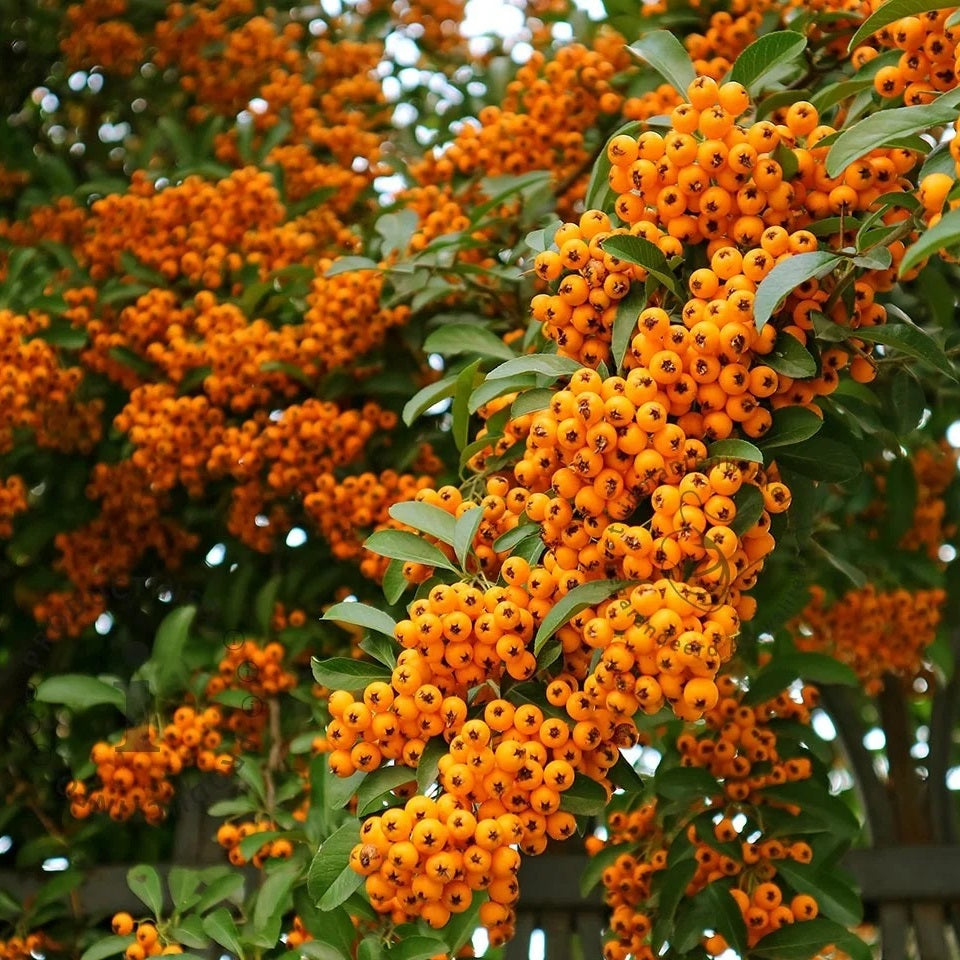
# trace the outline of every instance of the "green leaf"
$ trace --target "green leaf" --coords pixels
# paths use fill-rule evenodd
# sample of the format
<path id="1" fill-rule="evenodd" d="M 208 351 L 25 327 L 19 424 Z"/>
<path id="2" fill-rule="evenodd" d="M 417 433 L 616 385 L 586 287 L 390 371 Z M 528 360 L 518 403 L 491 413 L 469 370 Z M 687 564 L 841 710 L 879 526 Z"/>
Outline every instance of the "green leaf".
<path id="1" fill-rule="evenodd" d="M 196 903 L 200 896 L 196 892 L 200 882 L 200 876 L 199 871 L 177 866 L 172 866 L 169 871 L 167 877 L 167 882 L 175 914 L 182 913 Z"/>
<path id="2" fill-rule="evenodd" d="M 759 704 L 778 696 L 796 679 L 817 683 L 825 683 L 855 687 L 859 685 L 858 678 L 850 667 L 825 654 L 811 653 L 790 653 L 777 656 L 751 680 L 747 702 L 753 705 Z"/>
<path id="3" fill-rule="evenodd" d="M 903 437 L 913 432 L 919 425 L 923 417 L 926 406 L 926 399 L 923 387 L 910 371 L 900 370 L 893 378 L 890 389 L 890 404 L 893 414 L 893 428 L 898 436 Z"/>
<path id="4" fill-rule="evenodd" d="M 266 938 L 275 942 L 279 937 L 281 918 L 290 908 L 290 897 L 292 889 L 301 877 L 301 864 L 288 861 L 273 869 L 266 877 L 257 895 L 253 913 L 253 930 L 259 934 L 266 934 Z"/>
<path id="5" fill-rule="evenodd" d="M 611 164 L 605 147 L 593 166 L 585 197 L 585 209 L 608 209 L 607 196 L 611 193 L 608 181 Z M 635 136 L 644 129 L 643 122 L 634 120 L 626 123 L 620 127 L 608 138 L 607 143 L 619 136 L 624 135 Z M 555 227 L 546 235 L 552 238 L 562 223 L 557 223 Z M 547 249 L 545 244 L 541 249 Z"/>
<path id="6" fill-rule="evenodd" d="M 944 9 L 951 5 L 939 0 L 886 0 L 877 10 L 862 23 L 848 43 L 848 52 L 853 50 L 876 33 L 897 20 L 910 16 L 916 16 L 929 11 Z"/>
<path id="7" fill-rule="evenodd" d="M 955 381 L 957 378 L 953 365 L 941 348 L 929 335 L 919 328 L 906 323 L 898 323 L 857 329 L 856 336 L 865 341 L 890 347 L 902 353 L 929 364 Z"/>
<path id="8" fill-rule="evenodd" d="M 140 864 L 131 868 L 127 874 L 127 883 L 130 890 L 145 904 L 149 907 L 155 917 L 159 918 L 162 914 L 163 900 L 161 881 L 158 873 L 152 866 L 145 864 Z"/>
<path id="9" fill-rule="evenodd" d="M 403 574 L 404 563 L 399 560 L 391 560 L 384 575 L 383 584 L 384 596 L 388 604 L 394 605 L 398 601 L 409 585 Z"/>
<path id="10" fill-rule="evenodd" d="M 668 800 L 691 801 L 711 797 L 721 791 L 717 781 L 706 769 L 694 767 L 678 767 L 658 771 L 654 779 L 654 789 L 657 794 Z"/>
<path id="11" fill-rule="evenodd" d="M 500 553 L 511 551 L 516 545 L 533 536 L 539 536 L 540 525 L 530 522 L 525 522 L 503 534 L 494 541 L 492 548 L 495 552 Z"/>
<path id="12" fill-rule="evenodd" d="M 453 544 L 456 556 L 461 568 L 465 570 L 468 555 L 473 545 L 474 538 L 483 519 L 483 509 L 478 506 L 465 512 L 456 520 L 454 532 Z"/>
<path id="13" fill-rule="evenodd" d="M 340 689 L 350 691 L 358 690 L 375 681 L 389 682 L 392 672 L 381 664 L 344 657 L 324 660 L 312 659 L 313 674 L 317 682 L 331 689 Z"/>
<path id="14" fill-rule="evenodd" d="M 437 778 L 440 760 L 448 749 L 445 739 L 441 735 L 428 740 L 421 756 L 417 769 L 416 776 L 419 793 L 425 794 L 430 786 Z"/>
<path id="15" fill-rule="evenodd" d="M 343 809 L 357 792 L 366 775 L 363 771 L 357 771 L 348 777 L 343 778 L 333 774 L 327 766 L 323 774 L 326 778 L 324 788 L 325 801 L 329 808 L 336 810 Z"/>
<path id="16" fill-rule="evenodd" d="M 341 825 L 329 838 L 323 841 L 308 870 L 307 885 L 309 896 L 316 902 L 320 900 L 332 884 L 348 866 L 349 854 L 360 839 L 359 824 L 354 818 Z"/>
<path id="17" fill-rule="evenodd" d="M 203 913 L 225 900 L 235 901 L 242 898 L 244 883 L 244 876 L 238 872 L 220 877 L 211 882 L 204 890 L 194 909 L 196 913 Z"/>
<path id="18" fill-rule="evenodd" d="M 326 611 L 321 619 L 357 625 L 392 638 L 396 627 L 396 621 L 385 612 L 365 604 L 354 602 L 342 602 L 333 605 Z"/>
<path id="19" fill-rule="evenodd" d="M 385 557 L 411 562 L 415 562 L 452 571 L 457 570 L 439 549 L 415 534 L 403 531 L 384 530 L 375 533 L 365 540 L 364 546 L 373 552 Z"/>
<path id="20" fill-rule="evenodd" d="M 865 588 L 868 578 L 860 568 L 830 551 L 817 541 L 813 541 L 816 548 L 828 563 L 844 575 L 855 586 L 859 589 Z"/>
<path id="21" fill-rule="evenodd" d="M 925 132 L 933 127 L 954 121 L 960 104 L 960 89 L 954 89 L 943 94 L 931 103 L 883 110 L 870 115 L 843 130 L 831 147 L 826 159 L 827 176 L 838 177 L 849 164 L 865 156 L 875 149 L 889 145 L 899 138 Z"/>
<path id="22" fill-rule="evenodd" d="M 644 783 L 631 762 L 621 753 L 615 765 L 607 772 L 612 783 L 630 793 L 639 795 L 644 790 Z"/>
<path id="23" fill-rule="evenodd" d="M 402 418 L 404 423 L 409 426 L 429 409 L 441 401 L 453 396 L 456 390 L 457 376 L 448 376 L 436 382 L 429 384 L 417 392 L 405 405 L 402 412 Z"/>
<path id="24" fill-rule="evenodd" d="M 642 267 L 679 298 L 683 295 L 679 282 L 672 272 L 662 251 L 652 242 L 642 237 L 625 234 L 615 234 L 603 239 L 602 244 L 603 250 L 625 261 Z"/>
<path id="25" fill-rule="evenodd" d="M 476 929 L 480 926 L 479 913 L 482 902 L 486 899 L 485 891 L 475 891 L 470 908 L 461 913 L 452 915 L 443 929 L 443 933 L 449 948 L 448 952 L 450 956 L 455 956 L 471 939 Z"/>
<path id="26" fill-rule="evenodd" d="M 62 704 L 76 712 L 104 704 L 110 704 L 123 711 L 126 700 L 124 691 L 92 676 L 81 674 L 63 674 L 45 679 L 38 686 L 35 695 L 36 700 L 47 703 Z"/>
<path id="27" fill-rule="evenodd" d="M 639 315 L 647 303 L 645 285 L 640 283 L 632 283 L 630 291 L 617 305 L 613 325 L 611 348 L 613 361 L 617 370 L 621 370 L 626 353 L 632 342 Z"/>
<path id="28" fill-rule="evenodd" d="M 631 842 L 608 845 L 589 858 L 580 876 L 579 887 L 581 896 L 585 899 L 599 882 L 603 873 L 620 855 L 632 853 L 636 848 Z"/>
<path id="29" fill-rule="evenodd" d="M 414 935 L 404 937 L 393 947 L 386 952 L 386 956 L 392 960 L 430 960 L 434 956 L 446 954 L 447 946 L 445 942 L 435 937 Z"/>
<path id="30" fill-rule="evenodd" d="M 814 377 L 817 372 L 817 364 L 811 353 L 792 334 L 782 330 L 777 337 L 773 350 L 763 358 L 765 363 L 779 373 L 796 379 Z"/>
<path id="31" fill-rule="evenodd" d="M 359 256 L 347 256 L 337 258 L 325 272 L 324 277 L 331 277 L 344 273 L 361 270 L 379 270 L 380 268 L 378 264 L 370 258 Z"/>
<path id="32" fill-rule="evenodd" d="M 747 952 L 747 941 L 746 930 L 743 917 L 739 907 L 727 888 L 719 883 L 709 883 L 703 894 L 705 899 L 711 906 L 715 918 L 714 923 L 715 929 L 724 936 L 730 946 L 741 956 L 745 956 Z"/>
<path id="33" fill-rule="evenodd" d="M 242 960 L 244 953 L 240 940 L 240 936 L 234 918 L 225 908 L 219 907 L 203 919 L 203 929 L 205 933 L 221 946 L 237 956 Z"/>
<path id="34" fill-rule="evenodd" d="M 356 891 L 363 885 L 364 878 L 347 866 L 342 870 L 328 887 L 318 901 L 317 906 L 321 911 L 328 911 L 336 909 L 342 904 Z"/>
<path id="35" fill-rule="evenodd" d="M 190 629 L 197 611 L 195 606 L 191 605 L 175 609 L 165 617 L 158 627 L 150 660 L 155 669 L 151 671 L 153 680 L 152 691 L 155 695 L 163 696 L 182 688 L 188 676 L 188 669 L 183 658 L 183 653 Z"/>
<path id="36" fill-rule="evenodd" d="M 658 950 L 669 935 L 678 906 L 685 896 L 687 887 L 696 872 L 697 863 L 694 857 L 689 856 L 669 863 L 664 871 L 656 875 L 658 892 L 657 918 L 654 933 L 654 949 Z"/>
<path id="37" fill-rule="evenodd" d="M 739 536 L 751 529 L 761 517 L 764 509 L 764 502 L 763 495 L 758 487 L 752 484 L 744 484 L 733 498 L 736 506 L 736 515 L 733 520 L 728 526 L 733 532 Z"/>
<path id="38" fill-rule="evenodd" d="M 81 954 L 80 960 L 104 960 L 108 957 L 123 953 L 128 946 L 135 942 L 135 936 L 109 936 L 99 939 Z"/>
<path id="39" fill-rule="evenodd" d="M 510 418 L 518 418 L 547 408 L 555 392 L 547 388 L 529 390 L 521 394 L 514 400 L 510 410 Z"/>
<path id="40" fill-rule="evenodd" d="M 78 350 L 87 346 L 88 338 L 86 331 L 74 328 L 63 322 L 58 322 L 37 332 L 34 338 L 42 340 L 54 346 L 71 350 Z M 40 308 L 34 305 L 36 309 Z"/>
<path id="41" fill-rule="evenodd" d="M 788 783 L 761 788 L 762 795 L 801 808 L 803 818 L 810 817 L 818 819 L 833 833 L 838 837 L 851 838 L 857 834 L 860 829 L 859 821 L 843 799 L 831 795 L 823 785 L 811 780 Z"/>
<path id="42" fill-rule="evenodd" d="M 815 897 L 819 906 L 821 915 L 837 921 L 849 927 L 860 923 L 863 917 L 863 905 L 856 891 L 845 883 L 829 868 L 824 869 L 785 858 L 776 862 L 777 873 L 788 881 L 797 892 L 809 894 Z"/>
<path id="43" fill-rule="evenodd" d="M 917 480 L 911 461 L 905 457 L 898 457 L 889 466 L 883 499 L 888 508 L 886 522 L 883 526 L 883 532 L 895 543 L 912 527 L 918 495 Z"/>
<path id="44" fill-rule="evenodd" d="M 837 254 L 827 251 L 816 251 L 794 255 L 777 264 L 761 282 L 757 290 L 754 305 L 754 319 L 757 330 L 761 330 L 769 320 L 783 299 L 791 293 L 801 284 L 814 277 L 823 277 L 834 269 L 841 259 Z"/>
<path id="45" fill-rule="evenodd" d="M 814 436 L 823 426 L 823 420 L 810 410 L 797 406 L 783 407 L 773 414 L 773 425 L 763 438 L 758 441 L 758 445 L 765 451 L 773 448 L 788 447 Z"/>
<path id="46" fill-rule="evenodd" d="M 486 374 L 487 380 L 500 380 L 524 374 L 537 374 L 549 376 L 556 378 L 571 375 L 581 368 L 581 364 L 571 358 L 561 356 L 554 354 L 533 354 L 519 357 L 515 357 L 499 365 Z"/>
<path id="47" fill-rule="evenodd" d="M 456 323 L 447 323 L 432 332 L 426 339 L 422 347 L 424 353 L 438 353 L 445 356 L 450 356 L 467 353 L 504 360 L 516 358 L 516 353 L 489 329 L 478 324 Z"/>
<path id="48" fill-rule="evenodd" d="M 935 255 L 942 248 L 956 248 L 960 243 L 960 209 L 947 211 L 934 226 L 924 229 L 919 239 L 908 248 L 899 268 L 899 276 L 903 275 L 923 260 Z"/>
<path id="49" fill-rule="evenodd" d="M 682 99 L 686 99 L 688 86 L 696 79 L 696 73 L 687 51 L 673 33 L 665 30 L 657 30 L 644 34 L 638 41 L 627 47 L 628 51 L 646 62 L 680 93 Z"/>
<path id="50" fill-rule="evenodd" d="M 469 441 L 470 433 L 470 409 L 469 402 L 475 385 L 476 377 L 481 361 L 476 360 L 461 371 L 457 377 L 451 412 L 452 416 L 452 432 L 457 449 L 461 451 L 465 448 Z"/>
<path id="51" fill-rule="evenodd" d="M 577 774 L 571 786 L 565 791 L 561 793 L 561 809 L 575 815 L 590 816 L 598 816 L 604 813 L 607 803 L 607 794 L 603 787 L 597 782 L 582 774 Z"/>
<path id="52" fill-rule="evenodd" d="M 861 459 L 850 447 L 835 441 L 817 436 L 785 449 L 777 455 L 777 461 L 780 466 L 784 466 L 812 479 L 828 482 L 844 482 L 852 479 L 859 475 L 862 469 Z"/>
<path id="53" fill-rule="evenodd" d="M 375 231 L 384 239 L 381 248 L 381 256 L 385 258 L 394 252 L 403 253 L 407 248 L 411 238 L 419 223 L 419 217 L 416 211 L 411 209 L 404 209 L 396 213 L 385 213 L 378 218 L 374 226 Z"/>
<path id="54" fill-rule="evenodd" d="M 203 932 L 202 918 L 194 913 L 181 920 L 180 924 L 171 928 L 171 935 L 174 940 L 190 948 L 204 950 L 209 944 L 209 937 Z"/>
<path id="55" fill-rule="evenodd" d="M 487 375 L 487 380 L 479 385 L 472 393 L 469 398 L 468 407 L 469 412 L 474 413 L 486 404 L 499 397 L 509 393 L 519 393 L 528 388 L 540 386 L 540 377 L 535 373 L 518 374 L 502 379 L 489 379 L 490 375 Z M 474 445 L 470 444 L 462 452 L 462 456 Z M 487 437 L 486 446 L 492 441 L 493 437 Z M 517 358 L 524 361 L 528 358 Z"/>
<path id="56" fill-rule="evenodd" d="M 746 461 L 760 463 L 764 462 L 762 451 L 756 446 L 750 442 L 737 439 L 728 439 L 715 442 L 708 448 L 707 459 L 712 460 L 720 459 L 725 460 Z"/>
<path id="57" fill-rule="evenodd" d="M 534 655 L 538 654 L 549 639 L 573 617 L 585 609 L 606 600 L 618 591 L 632 584 L 628 580 L 603 580 L 581 584 L 570 591 L 554 605 L 541 624 L 537 632 L 534 643 Z"/>
<path id="58" fill-rule="evenodd" d="M 399 765 L 382 766 L 368 775 L 361 784 L 357 794 L 358 801 L 357 816 L 361 818 L 381 810 L 385 800 L 389 802 L 391 791 L 395 788 L 415 779 L 416 771 L 410 767 Z"/>
<path id="59" fill-rule="evenodd" d="M 847 953 L 854 960 L 872 960 L 873 952 L 866 944 L 844 926 L 829 919 L 818 917 L 812 920 L 788 924 L 764 936 L 751 950 L 751 954 L 769 960 L 806 960 L 819 954 L 823 947 L 831 943 Z"/>
<path id="60" fill-rule="evenodd" d="M 755 97 L 764 90 L 764 85 L 771 76 L 781 70 L 784 64 L 800 56 L 808 43 L 802 34 L 790 30 L 770 33 L 763 36 L 746 47 L 737 57 L 730 72 L 728 79 L 742 84 Z"/>
<path id="61" fill-rule="evenodd" d="M 453 545 L 456 522 L 454 517 L 443 509 L 432 504 L 415 501 L 404 501 L 393 504 L 388 511 L 389 516 L 421 532 L 426 533 L 450 545 Z"/>

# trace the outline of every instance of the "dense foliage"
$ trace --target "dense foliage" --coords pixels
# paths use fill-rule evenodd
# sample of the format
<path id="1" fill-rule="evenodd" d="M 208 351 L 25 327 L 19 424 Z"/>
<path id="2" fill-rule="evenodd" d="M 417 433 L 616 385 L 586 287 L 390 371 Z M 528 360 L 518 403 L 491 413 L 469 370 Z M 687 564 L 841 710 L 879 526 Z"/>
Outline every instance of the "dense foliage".
<path id="1" fill-rule="evenodd" d="M 473 955 L 474 939 L 494 958 L 515 933 L 523 859 L 567 848 L 586 852 L 583 893 L 601 884 L 608 906 L 605 959 L 869 957 L 878 937 L 843 860 L 851 847 L 955 843 L 958 692 L 957 255 L 960 251 L 959 11 L 925 0 L 606 3 L 602 18 L 558 0 L 505 4 L 499 33 L 475 35 L 482 0 L 370 0 L 265 6 L 256 0 L 180 3 L 86 0 L 2 14 L 6 70 L 0 82 L 0 579 L 0 725 L 5 741 L 1 857 L 21 874 L 0 897 L 4 956 L 144 957 L 165 954 L 413 960 Z M 948 955 L 947 911 L 926 903 L 893 920 L 880 906 L 884 956 L 904 956 L 908 934 L 924 959 Z M 88 907 L 95 869 L 131 867 L 110 905 Z"/>

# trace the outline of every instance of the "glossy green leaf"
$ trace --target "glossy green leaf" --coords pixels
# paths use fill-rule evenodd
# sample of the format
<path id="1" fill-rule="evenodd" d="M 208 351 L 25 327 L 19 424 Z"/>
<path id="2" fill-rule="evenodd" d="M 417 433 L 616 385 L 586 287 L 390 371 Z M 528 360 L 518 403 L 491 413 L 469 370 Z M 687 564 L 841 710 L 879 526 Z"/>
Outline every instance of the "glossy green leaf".
<path id="1" fill-rule="evenodd" d="M 461 568 L 465 569 L 469 552 L 472 548 L 475 536 L 483 519 L 483 510 L 478 506 L 463 513 L 455 522 L 453 544 L 456 557 Z"/>
<path id="2" fill-rule="evenodd" d="M 571 590 L 554 605 L 539 627 L 534 642 L 534 653 L 538 654 L 547 641 L 564 625 L 572 618 L 585 609 L 606 600 L 618 591 L 630 585 L 631 581 L 619 580 L 605 580 L 583 583 Z"/>
<path id="3" fill-rule="evenodd" d="M 396 627 L 396 621 L 383 611 L 365 604 L 354 602 L 342 602 L 333 605 L 326 611 L 321 619 L 360 626 L 380 633 L 392 638 Z"/>
<path id="4" fill-rule="evenodd" d="M 380 664 L 344 657 L 327 659 L 322 661 L 314 657 L 311 662 L 314 677 L 317 682 L 333 690 L 340 689 L 350 691 L 358 690 L 375 681 L 390 681 L 391 671 Z"/>
<path id="5" fill-rule="evenodd" d="M 456 569 L 437 547 L 412 532 L 385 530 L 374 533 L 365 541 L 364 546 L 373 552 L 392 559 L 419 563 L 452 571 Z"/>
<path id="6" fill-rule="evenodd" d="M 908 248 L 899 266 L 900 277 L 924 260 L 937 254 L 939 250 L 944 248 L 956 250 L 960 243 L 960 208 L 944 213 L 942 217 L 934 226 L 925 228 L 917 241 Z"/>
<path id="7" fill-rule="evenodd" d="M 802 34 L 791 31 L 778 31 L 764 35 L 746 47 L 737 57 L 730 72 L 728 79 L 742 84 L 755 97 L 764 90 L 764 85 L 773 75 L 781 70 L 784 64 L 799 57 L 805 49 L 807 42 Z"/>
<path id="8" fill-rule="evenodd" d="M 83 674 L 65 674 L 46 678 L 38 686 L 34 698 L 41 702 L 62 704 L 74 711 L 80 711 L 103 704 L 109 704 L 122 710 L 126 702 L 125 694 L 122 690 L 95 677 Z"/>
<path id="9" fill-rule="evenodd" d="M 926 406 L 926 399 L 923 387 L 910 371 L 900 370 L 890 384 L 890 404 L 893 416 L 893 427 L 898 436 L 903 437 L 917 429 L 923 417 Z"/>
<path id="10" fill-rule="evenodd" d="M 758 487 L 752 484 L 744 484 L 733 498 L 736 506 L 736 516 L 728 525 L 731 530 L 739 536 L 745 533 L 756 525 L 764 510 L 764 502 L 763 495 Z"/>
<path id="11" fill-rule="evenodd" d="M 416 393 L 405 405 L 402 412 L 402 418 L 404 423 L 409 426 L 430 408 L 454 395 L 456 388 L 457 376 L 448 376 L 424 387 Z"/>
<path id="12" fill-rule="evenodd" d="M 581 368 L 581 364 L 571 358 L 561 356 L 554 354 L 533 354 L 511 359 L 496 367 L 486 375 L 488 380 L 500 380 L 513 377 L 519 374 L 538 374 L 551 376 L 557 378 L 570 375 Z"/>
<path id="13" fill-rule="evenodd" d="M 516 357 L 516 353 L 489 329 L 478 324 L 448 323 L 436 329 L 428 336 L 423 345 L 423 351 L 427 353 L 437 353 L 447 356 L 470 353 L 502 360 L 508 360 Z"/>
<path id="14" fill-rule="evenodd" d="M 385 802 L 391 799 L 391 790 L 415 779 L 416 771 L 408 766 L 391 765 L 382 767 L 366 775 L 357 792 L 358 803 L 357 814 L 361 818 L 380 811 Z"/>
<path id="15" fill-rule="evenodd" d="M 677 296 L 683 296 L 679 282 L 670 269 L 665 255 L 654 243 L 642 237 L 628 234 L 613 234 L 602 241 L 603 252 L 609 253 L 626 262 L 640 266 L 646 270 L 649 275 L 655 277 L 660 283 Z"/>
<path id="16" fill-rule="evenodd" d="M 163 897 L 161 881 L 156 869 L 146 864 L 140 864 L 131 868 L 127 874 L 127 884 L 131 891 L 145 904 L 149 907 L 155 917 L 161 917 L 163 906 Z"/>
<path id="17" fill-rule="evenodd" d="M 417 501 L 403 501 L 391 505 L 388 511 L 390 517 L 419 531 L 433 536 L 447 544 L 453 544 L 456 521 L 452 515 L 436 505 Z"/>
<path id="18" fill-rule="evenodd" d="M 561 809 L 574 815 L 591 816 L 599 816 L 604 812 L 607 802 L 606 792 L 600 784 L 586 776 L 581 774 L 577 774 L 572 785 L 565 791 L 561 793 Z"/>
<path id="19" fill-rule="evenodd" d="M 855 335 L 862 340 L 892 348 L 906 355 L 922 361 L 939 370 L 952 379 L 957 380 L 955 368 L 940 346 L 926 333 L 918 327 L 905 323 L 893 323 L 872 327 L 859 328 Z"/>
<path id="20" fill-rule="evenodd" d="M 708 447 L 707 460 L 731 460 L 764 463 L 763 452 L 755 445 L 747 441 L 736 439 L 728 439 L 715 442 Z"/>
<path id="21" fill-rule="evenodd" d="M 363 882 L 363 878 L 348 867 L 349 855 L 360 839 L 359 824 L 355 819 L 344 824 L 328 838 L 323 841 L 308 870 L 307 885 L 309 894 L 322 910 L 331 910 L 343 903 Z"/>
<path id="22" fill-rule="evenodd" d="M 644 284 L 638 283 L 632 283 L 628 295 L 618 302 L 614 319 L 611 346 L 612 359 L 618 371 L 622 368 L 624 358 L 632 342 L 637 326 L 639 314 L 644 308 L 647 302 L 647 298 Z"/>
<path id="23" fill-rule="evenodd" d="M 764 451 L 782 447 L 788 447 L 808 439 L 818 433 L 823 425 L 823 420 L 810 410 L 797 406 L 780 408 L 773 414 L 773 425 L 758 443 Z"/>
<path id="24" fill-rule="evenodd" d="M 696 72 L 685 48 L 672 32 L 665 30 L 656 30 L 645 34 L 626 49 L 633 54 L 647 63 L 655 70 L 686 100 L 687 89 L 696 77 Z"/>
<path id="25" fill-rule="evenodd" d="M 777 337 L 773 350 L 764 357 L 764 362 L 779 373 L 795 379 L 808 378 L 816 376 L 817 370 L 817 364 L 811 353 L 791 334 L 782 330 Z"/>
<path id="26" fill-rule="evenodd" d="M 954 121 L 960 104 L 960 89 L 954 89 L 941 95 L 930 104 L 909 106 L 883 110 L 872 114 L 844 129 L 830 148 L 826 161 L 827 174 L 831 177 L 839 176 L 849 164 L 865 156 L 875 149 L 889 145 L 899 138 L 928 131 L 930 128 Z"/>
<path id="27" fill-rule="evenodd" d="M 885 0 L 871 15 L 864 20 L 848 43 L 848 51 L 851 51 L 885 27 L 904 17 L 915 16 L 931 11 L 943 9 L 951 6 L 941 0 Z"/>
<path id="28" fill-rule="evenodd" d="M 135 942 L 135 937 L 131 936 L 107 936 L 99 939 L 82 953 L 80 960 L 100 960 L 123 953 L 129 945 Z"/>
<path id="29" fill-rule="evenodd" d="M 844 926 L 832 920 L 818 917 L 812 920 L 785 925 L 762 938 L 751 950 L 751 954 L 766 960 L 807 960 L 818 955 L 825 945 L 833 944 L 849 954 L 852 960 L 873 960 L 873 952 L 863 941 Z"/>
<path id="30" fill-rule="evenodd" d="M 776 458 L 779 465 L 784 466 L 812 479 L 830 482 L 844 482 L 857 476 L 863 470 L 860 458 L 850 447 L 833 440 L 816 436 L 797 444 L 793 445 L 778 452 Z"/>
<path id="31" fill-rule="evenodd" d="M 218 944 L 237 956 L 242 960 L 244 953 L 240 940 L 240 935 L 235 921 L 231 914 L 224 907 L 220 907 L 203 918 L 203 931 Z"/>
<path id="32" fill-rule="evenodd" d="M 457 376 L 451 409 L 452 421 L 452 433 L 457 450 L 462 451 L 467 445 L 470 438 L 470 417 L 471 413 L 469 403 L 475 384 L 481 360 L 476 360 L 463 369 Z"/>
<path id="33" fill-rule="evenodd" d="M 761 330 L 776 311 L 780 303 L 801 284 L 815 277 L 822 277 L 833 270 L 841 259 L 837 254 L 827 251 L 813 251 L 792 256 L 777 264 L 761 282 L 757 290 L 754 305 L 754 319 L 757 330 Z"/>
<path id="34" fill-rule="evenodd" d="M 429 738 L 426 744 L 417 767 L 416 776 L 419 793 L 425 793 L 429 787 L 437 778 L 440 759 L 447 751 L 447 745 L 445 739 L 441 736 Z"/>
<path id="35" fill-rule="evenodd" d="M 863 906 L 856 890 L 851 886 L 843 882 L 834 871 L 817 867 L 814 863 L 805 864 L 786 858 L 777 862 L 777 873 L 785 879 L 799 893 L 809 894 L 815 897 L 819 906 L 821 915 L 850 927 L 860 923 L 863 917 Z"/>

